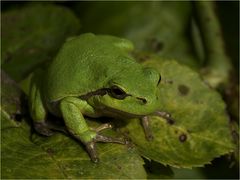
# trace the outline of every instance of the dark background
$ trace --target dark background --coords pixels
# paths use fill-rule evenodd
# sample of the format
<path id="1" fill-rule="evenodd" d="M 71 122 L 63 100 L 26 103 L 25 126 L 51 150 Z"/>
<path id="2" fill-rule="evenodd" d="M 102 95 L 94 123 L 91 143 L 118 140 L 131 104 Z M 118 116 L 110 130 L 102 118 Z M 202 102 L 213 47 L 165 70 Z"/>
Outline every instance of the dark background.
<path id="1" fill-rule="evenodd" d="M 223 33 L 225 44 L 226 51 L 230 58 L 234 66 L 238 84 L 239 84 L 239 1 L 231 1 L 233 2 L 225 1 L 218 2 L 216 4 L 216 11 L 218 15 L 221 25 Z M 227 157 L 223 157 L 215 159 L 212 163 L 212 165 L 207 165 L 203 168 L 201 170 L 207 178 L 219 178 L 238 179 L 239 175 L 238 164 L 230 165 L 231 156 Z M 71 9 L 75 9 L 73 8 L 81 3 L 81 10 L 80 16 L 85 13 L 85 12 L 90 4 L 95 2 L 75 2 L 64 1 L 62 2 L 44 2 L 47 3 L 54 3 L 59 4 L 63 6 L 66 6 Z M 1 4 L 1 11 L 5 11 L 12 8 L 16 8 L 20 7 L 24 5 L 29 2 L 9 1 L 2 1 Z M 81 25 L 84 27 L 84 24 Z M 240 97 L 235 97 L 238 98 Z"/>

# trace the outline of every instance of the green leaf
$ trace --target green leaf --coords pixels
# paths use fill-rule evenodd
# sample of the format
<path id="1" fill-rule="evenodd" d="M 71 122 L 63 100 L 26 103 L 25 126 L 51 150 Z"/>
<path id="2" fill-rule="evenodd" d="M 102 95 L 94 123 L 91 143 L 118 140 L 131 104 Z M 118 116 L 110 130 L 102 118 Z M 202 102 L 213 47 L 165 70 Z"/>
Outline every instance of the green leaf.
<path id="1" fill-rule="evenodd" d="M 177 167 L 184 167 L 189 168 L 197 166 L 202 166 L 207 163 L 209 163 L 214 158 L 233 151 L 232 139 L 230 133 L 228 117 L 225 111 L 225 105 L 219 94 L 215 91 L 211 89 L 200 79 L 199 75 L 187 67 L 180 65 L 174 61 L 162 61 L 148 61 L 144 64 L 157 68 L 161 74 L 162 78 L 159 88 L 159 110 L 169 112 L 174 120 L 174 124 L 168 123 L 166 120 L 156 116 L 152 116 L 150 122 L 154 137 L 152 142 L 146 141 L 144 133 L 138 119 L 131 120 L 125 129 L 134 143 L 136 144 L 141 154 L 147 158 L 152 159 L 163 164 L 166 164 Z"/>
<path id="2" fill-rule="evenodd" d="M 83 12 L 87 12 L 79 17 L 82 19 L 84 31 L 86 32 L 90 31 L 95 33 L 117 35 L 131 40 L 135 45 L 137 50 L 143 51 L 147 51 L 155 53 L 162 57 L 169 58 L 173 58 L 182 63 L 194 68 L 198 68 L 201 63 L 197 59 L 193 45 L 189 35 L 191 31 L 190 24 L 192 6 L 191 2 L 180 2 L 154 1 L 150 2 L 90 2 L 86 8 L 80 4 L 76 9 L 76 13 Z"/>
<path id="3" fill-rule="evenodd" d="M 2 14 L 2 54 L 1 59 L 2 68 L 14 79 L 18 81 L 22 79 L 28 75 L 32 70 L 45 61 L 51 60 L 55 55 L 57 51 L 61 46 L 67 37 L 75 35 L 79 30 L 80 25 L 78 20 L 71 11 L 64 7 L 48 4 L 44 3 L 40 4 L 33 3 L 20 9 L 15 9 L 7 11 Z"/>
<path id="4" fill-rule="evenodd" d="M 20 118 L 20 115 L 24 113 L 25 109 L 24 108 L 24 94 L 14 80 L 12 80 L 2 69 L 1 71 L 1 107 L 0 105 L 1 113 L 1 118 L 6 118 L 11 120 L 7 121 L 9 123 L 1 124 L 2 125 L 0 126 L 4 128 L 14 126 L 18 126 L 18 122 L 13 120 L 16 120 L 19 115 Z"/>
<path id="5" fill-rule="evenodd" d="M 136 178 L 146 178 L 146 174 L 143 165 L 144 163 L 142 159 L 137 153 L 135 149 L 122 145 L 107 143 L 104 144 L 98 143 L 97 148 L 99 154 L 100 162 L 96 164 L 91 161 L 82 144 L 76 141 L 71 137 L 58 133 L 50 137 L 42 137 L 35 134 L 31 135 L 31 131 L 29 125 L 22 120 L 21 126 L 14 126 L 1 129 L 2 135 L 1 149 L 2 153 L 1 166 L 2 178 L 79 178 L 100 178 L 104 179 L 111 178 L 129 178 L 127 179 Z M 4 128 L 4 124 L 8 123 L 9 119 L 5 118 L 1 118 L 2 123 Z"/>
<path id="6" fill-rule="evenodd" d="M 206 175 L 203 172 L 202 168 L 185 169 L 174 168 L 173 169 L 174 175 L 174 179 L 206 179 Z"/>
<path id="7" fill-rule="evenodd" d="M 161 164 L 154 161 L 151 161 L 145 160 L 145 168 L 147 172 L 147 178 L 150 179 L 160 179 L 173 178 L 173 174 L 174 175 L 172 170 L 169 166 L 165 166 Z"/>

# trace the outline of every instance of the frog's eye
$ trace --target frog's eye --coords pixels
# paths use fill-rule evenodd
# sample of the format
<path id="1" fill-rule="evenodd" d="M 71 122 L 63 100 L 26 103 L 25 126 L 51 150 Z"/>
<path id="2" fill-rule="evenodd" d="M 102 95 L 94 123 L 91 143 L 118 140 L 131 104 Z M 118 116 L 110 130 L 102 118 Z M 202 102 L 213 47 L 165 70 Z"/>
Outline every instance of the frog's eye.
<path id="1" fill-rule="evenodd" d="M 115 85 L 111 87 L 110 90 L 110 95 L 115 98 L 118 99 L 123 99 L 129 95 L 125 94 L 127 93 L 125 92 L 120 88 L 117 86 Z"/>

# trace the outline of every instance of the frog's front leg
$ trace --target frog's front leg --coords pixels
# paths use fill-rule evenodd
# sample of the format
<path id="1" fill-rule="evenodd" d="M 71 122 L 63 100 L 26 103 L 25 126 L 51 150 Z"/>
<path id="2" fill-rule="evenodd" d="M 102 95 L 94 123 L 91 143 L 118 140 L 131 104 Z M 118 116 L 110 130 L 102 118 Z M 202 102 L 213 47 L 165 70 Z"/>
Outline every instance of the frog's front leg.
<path id="1" fill-rule="evenodd" d="M 107 124 L 105 124 L 99 127 L 94 130 L 90 128 L 89 127 L 86 122 L 83 115 L 84 114 L 91 116 L 94 116 L 96 113 L 94 109 L 85 101 L 78 98 L 72 97 L 68 97 L 61 100 L 60 104 L 60 108 L 66 125 L 69 132 L 76 138 L 81 141 L 85 145 L 88 152 L 92 160 L 92 161 L 97 162 L 98 160 L 95 144 L 97 142 L 112 142 L 116 143 L 125 144 L 125 141 L 121 139 L 117 138 L 107 137 L 99 134 L 99 132 L 107 128 L 111 128 L 111 125 Z"/>
<path id="2" fill-rule="evenodd" d="M 175 121 L 171 116 L 171 114 L 163 111 L 157 111 L 153 114 L 163 118 L 167 121 L 168 124 L 172 125 L 176 122 Z"/>
<path id="3" fill-rule="evenodd" d="M 150 127 L 149 116 L 145 116 L 141 118 L 141 120 L 144 131 L 146 139 L 149 141 L 153 140 L 153 135 Z"/>

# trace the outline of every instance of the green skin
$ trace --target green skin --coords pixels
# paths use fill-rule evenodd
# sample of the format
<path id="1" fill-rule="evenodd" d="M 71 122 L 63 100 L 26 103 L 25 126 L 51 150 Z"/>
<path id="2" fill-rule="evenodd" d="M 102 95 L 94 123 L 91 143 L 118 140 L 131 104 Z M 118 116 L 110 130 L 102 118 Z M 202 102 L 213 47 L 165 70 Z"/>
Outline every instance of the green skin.
<path id="1" fill-rule="evenodd" d="M 116 139 L 99 135 L 98 132 L 106 128 L 110 128 L 110 124 L 106 124 L 94 130 L 88 127 L 83 116 L 96 117 L 104 116 L 129 118 L 136 117 L 142 118 L 145 132 L 151 136 L 149 131 L 147 115 L 152 115 L 158 108 L 157 87 L 160 81 L 160 74 L 154 69 L 144 67 L 137 63 L 130 54 L 133 49 L 133 45 L 130 41 L 112 36 L 98 35 L 87 33 L 68 40 L 64 45 L 45 73 L 39 71 L 34 74 L 31 83 L 29 104 L 31 115 L 34 121 L 35 129 L 40 133 L 49 136 L 51 132 L 45 123 L 47 111 L 53 114 L 63 118 L 67 128 L 70 133 L 86 145 L 86 148 L 92 160 L 97 162 L 97 157 L 95 149 L 95 141 L 123 143 L 120 139 Z"/>

